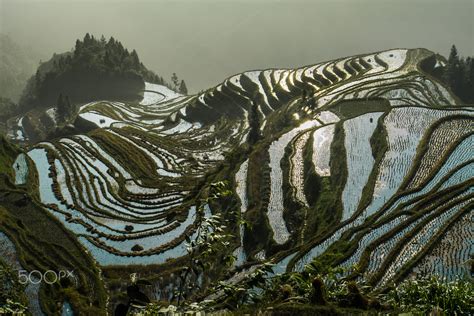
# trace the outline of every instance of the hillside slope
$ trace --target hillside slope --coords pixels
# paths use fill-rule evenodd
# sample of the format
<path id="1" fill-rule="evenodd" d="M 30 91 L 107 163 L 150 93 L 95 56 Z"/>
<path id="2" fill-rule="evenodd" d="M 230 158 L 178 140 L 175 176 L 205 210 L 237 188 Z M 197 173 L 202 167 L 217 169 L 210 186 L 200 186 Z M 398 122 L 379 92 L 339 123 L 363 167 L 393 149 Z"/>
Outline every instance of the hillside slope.
<path id="1" fill-rule="evenodd" d="M 36 164 L 41 204 L 75 234 L 103 268 L 130 265 L 164 265 L 155 272 L 167 281 L 152 293 L 155 299 L 166 298 L 178 280 L 173 272 L 186 252 L 186 236 L 196 237 L 199 203 L 210 181 L 228 180 L 234 190 L 234 202 L 227 205 L 238 211 L 253 225 L 241 228 L 236 220 L 228 230 L 237 236 L 227 252 L 237 254 L 237 260 L 230 272 L 214 266 L 203 282 L 235 276 L 230 280 L 236 280 L 264 262 L 273 262 L 275 274 L 293 270 L 300 271 L 311 262 L 348 267 L 356 263 L 367 282 L 379 288 L 404 279 L 409 275 L 439 273 L 448 278 L 470 273 L 464 263 L 469 259 L 471 249 L 462 237 L 463 223 L 473 215 L 473 151 L 474 137 L 473 108 L 461 106 L 456 98 L 437 80 L 420 70 L 419 64 L 434 53 L 423 49 L 396 49 L 365 55 L 348 57 L 295 69 L 275 69 L 245 72 L 228 78 L 222 83 L 198 95 L 184 96 L 148 85 L 149 90 L 142 102 L 95 101 L 82 106 L 79 115 L 99 127 L 88 133 L 36 144 L 27 154 Z M 204 216 L 229 210 L 211 205 L 205 207 Z M 248 145 L 248 135 L 251 129 L 258 137 L 255 145 Z M 444 251 L 446 236 L 453 236 L 451 251 Z M 134 266 L 135 271 L 146 268 Z"/>

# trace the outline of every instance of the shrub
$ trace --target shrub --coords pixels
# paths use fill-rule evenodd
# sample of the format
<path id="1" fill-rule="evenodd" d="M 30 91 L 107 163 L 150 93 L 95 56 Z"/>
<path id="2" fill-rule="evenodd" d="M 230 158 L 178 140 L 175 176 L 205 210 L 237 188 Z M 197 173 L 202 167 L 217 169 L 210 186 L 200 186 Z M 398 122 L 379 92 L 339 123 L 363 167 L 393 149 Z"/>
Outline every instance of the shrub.
<path id="1" fill-rule="evenodd" d="M 458 280 L 450 282 L 445 282 L 437 276 L 433 276 L 425 278 L 408 280 L 401 283 L 387 294 L 385 298 L 389 304 L 399 307 L 404 311 L 417 312 L 427 314 L 436 309 L 442 309 L 443 313 L 459 315 L 472 315 L 474 312 L 474 305 L 472 299 L 474 291 L 474 285 L 471 281 L 465 280 Z"/>

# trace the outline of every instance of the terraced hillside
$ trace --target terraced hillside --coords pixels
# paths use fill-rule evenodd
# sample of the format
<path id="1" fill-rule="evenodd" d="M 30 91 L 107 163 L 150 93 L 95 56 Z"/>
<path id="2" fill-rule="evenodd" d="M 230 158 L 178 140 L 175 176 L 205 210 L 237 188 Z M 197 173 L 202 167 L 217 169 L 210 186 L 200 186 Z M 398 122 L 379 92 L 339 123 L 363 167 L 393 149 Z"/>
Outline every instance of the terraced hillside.
<path id="1" fill-rule="evenodd" d="M 450 279 L 469 273 L 466 263 L 473 254 L 473 245 L 465 242 L 466 227 L 472 224 L 474 193 L 474 141 L 473 106 L 461 106 L 455 97 L 439 82 L 421 69 L 420 64 L 428 58 L 436 59 L 435 67 L 442 67 L 445 59 L 424 49 L 396 49 L 371 54 L 343 58 L 296 69 L 274 69 L 244 72 L 228 78 L 224 82 L 197 95 L 182 96 L 160 85 L 146 84 L 143 100 L 139 103 L 96 101 L 82 106 L 79 115 L 98 126 L 92 132 L 36 144 L 27 154 L 30 167 L 37 170 L 40 203 L 73 233 L 102 267 L 133 265 L 165 265 L 186 255 L 186 236 L 195 236 L 197 218 L 220 212 L 218 207 L 206 205 L 204 215 L 197 212 L 206 187 L 213 180 L 227 180 L 233 185 L 235 207 L 251 225 L 227 227 L 236 237 L 228 251 L 238 257 L 231 271 L 210 273 L 208 278 L 236 280 L 264 262 L 273 262 L 275 273 L 294 270 L 300 271 L 314 260 L 330 265 L 350 267 L 357 263 L 359 276 L 380 289 L 393 281 L 398 282 L 412 274 L 439 273 Z M 261 136 L 256 144 L 248 145 L 248 133 L 256 127 Z M 172 270 L 156 268 L 157 273 L 173 284 Z M 156 298 L 167 297 L 166 287 L 162 284 L 154 293 Z M 27 165 L 23 163 L 16 170 L 23 173 Z"/>

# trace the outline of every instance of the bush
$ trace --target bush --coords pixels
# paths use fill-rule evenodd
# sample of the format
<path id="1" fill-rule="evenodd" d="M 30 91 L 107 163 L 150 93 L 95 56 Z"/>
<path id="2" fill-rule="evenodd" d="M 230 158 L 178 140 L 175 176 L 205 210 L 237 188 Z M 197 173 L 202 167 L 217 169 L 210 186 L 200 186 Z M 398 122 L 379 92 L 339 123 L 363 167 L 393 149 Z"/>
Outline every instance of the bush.
<path id="1" fill-rule="evenodd" d="M 474 305 L 472 299 L 474 291 L 474 285 L 471 281 L 465 280 L 458 280 L 451 282 L 445 282 L 437 276 L 430 276 L 432 277 L 412 280 L 406 280 L 390 291 L 385 298 L 389 304 L 399 307 L 404 311 L 417 312 L 427 314 L 436 309 L 442 309 L 442 313 L 460 315 L 470 315 L 474 314 Z"/>

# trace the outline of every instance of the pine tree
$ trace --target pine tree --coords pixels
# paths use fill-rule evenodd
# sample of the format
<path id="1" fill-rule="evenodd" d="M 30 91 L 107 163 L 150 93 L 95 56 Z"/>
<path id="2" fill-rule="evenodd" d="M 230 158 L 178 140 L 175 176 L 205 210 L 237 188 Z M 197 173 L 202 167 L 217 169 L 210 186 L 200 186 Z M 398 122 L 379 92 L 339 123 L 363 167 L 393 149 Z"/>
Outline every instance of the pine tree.
<path id="1" fill-rule="evenodd" d="M 40 71 L 39 70 L 38 68 L 35 75 L 35 88 L 38 89 L 41 85 L 42 80 Z"/>
<path id="2" fill-rule="evenodd" d="M 92 41 L 91 37 L 89 33 L 86 33 L 86 34 L 83 41 L 85 47 L 89 47 Z"/>
<path id="3" fill-rule="evenodd" d="M 172 82 L 174 86 L 174 89 L 172 89 L 176 91 L 178 89 L 179 81 L 178 76 L 177 78 L 176 72 L 175 74 L 174 72 L 171 78 Z"/>
<path id="4" fill-rule="evenodd" d="M 252 100 L 249 118 L 249 122 L 250 128 L 248 139 L 249 144 L 252 145 L 256 143 L 259 140 L 260 136 L 260 120 L 258 110 L 258 104 L 255 100 L 255 97 L 253 102 Z"/>
<path id="5" fill-rule="evenodd" d="M 65 120 L 66 113 L 65 110 L 65 102 L 62 93 L 60 93 L 57 100 L 56 107 L 56 118 L 58 122 L 61 122 Z"/>
<path id="6" fill-rule="evenodd" d="M 70 101 L 69 96 L 66 96 L 64 101 L 64 105 L 65 109 L 66 117 L 67 118 L 71 117 L 73 113 L 73 109 L 71 104 Z"/>
<path id="7" fill-rule="evenodd" d="M 459 58 L 457 49 L 455 45 L 452 45 L 446 68 L 446 70 L 444 74 L 444 79 L 445 81 L 452 89 L 455 93 L 458 89 L 458 80 L 457 78 L 459 74 Z"/>
<path id="8" fill-rule="evenodd" d="M 74 52 L 75 56 L 79 56 L 81 54 L 83 46 L 83 44 L 78 38 L 76 41 Z"/>
<path id="9" fill-rule="evenodd" d="M 459 56 L 456 46 L 454 44 L 451 49 L 447 64 L 443 73 L 442 78 L 446 84 L 450 87 L 454 94 L 458 96 L 463 102 L 470 103 L 474 103 L 474 78 L 473 80 L 474 73 L 472 56 L 465 59 Z"/>
<path id="10" fill-rule="evenodd" d="M 134 49 L 131 54 L 132 63 L 133 65 L 133 69 L 137 70 L 137 72 L 140 68 L 140 63 L 138 55 L 135 49 Z"/>
<path id="11" fill-rule="evenodd" d="M 103 48 L 105 46 L 107 42 L 105 37 L 104 36 L 103 34 L 100 39 L 100 43 Z"/>
<path id="12" fill-rule="evenodd" d="M 184 94 L 182 95 L 187 95 L 188 93 L 188 91 L 184 80 L 181 80 L 181 83 L 179 87 L 179 93 Z"/>
<path id="13" fill-rule="evenodd" d="M 470 58 L 469 61 L 469 63 L 466 68 L 468 73 L 468 84 L 469 98 L 468 102 L 472 104 L 473 102 L 474 104 L 474 58 Z"/>

